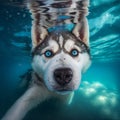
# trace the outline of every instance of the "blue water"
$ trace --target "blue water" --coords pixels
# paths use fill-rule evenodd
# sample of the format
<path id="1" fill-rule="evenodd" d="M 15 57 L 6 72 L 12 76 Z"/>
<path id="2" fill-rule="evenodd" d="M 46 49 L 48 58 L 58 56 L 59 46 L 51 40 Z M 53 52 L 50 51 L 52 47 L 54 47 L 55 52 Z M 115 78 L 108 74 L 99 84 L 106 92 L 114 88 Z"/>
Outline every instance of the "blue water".
<path id="1" fill-rule="evenodd" d="M 120 0 L 91 0 L 89 9 L 90 12 L 88 18 L 89 23 L 90 27 L 90 41 L 92 60 L 92 65 L 88 71 L 84 75 L 79 90 L 75 92 L 75 96 L 70 106 L 64 105 L 55 100 L 52 100 L 45 102 L 37 107 L 37 108 L 32 110 L 25 118 L 25 120 L 40 120 L 38 119 L 47 120 L 67 120 L 65 119 L 76 120 L 120 120 L 120 75 L 120 14 Z M 19 87 L 20 80 L 20 76 L 24 74 L 31 66 L 31 53 L 30 55 L 31 47 L 31 37 L 30 33 L 31 27 L 31 20 L 29 12 L 22 6 L 18 7 L 14 5 L 9 4 L 11 0 L 7 2 L 2 1 L 0 4 L 0 119 L 8 109 L 24 91 Z"/>

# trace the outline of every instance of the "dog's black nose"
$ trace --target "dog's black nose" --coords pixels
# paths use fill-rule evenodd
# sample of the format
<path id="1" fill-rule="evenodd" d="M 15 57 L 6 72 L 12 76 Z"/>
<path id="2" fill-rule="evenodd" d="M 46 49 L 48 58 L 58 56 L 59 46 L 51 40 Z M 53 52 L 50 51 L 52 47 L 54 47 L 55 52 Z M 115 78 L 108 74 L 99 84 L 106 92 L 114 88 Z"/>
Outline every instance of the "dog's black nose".
<path id="1" fill-rule="evenodd" d="M 67 84 L 72 80 L 73 74 L 72 70 L 69 68 L 59 68 L 61 69 L 56 69 L 54 72 L 54 77 L 56 81 L 59 85 L 63 86 Z"/>

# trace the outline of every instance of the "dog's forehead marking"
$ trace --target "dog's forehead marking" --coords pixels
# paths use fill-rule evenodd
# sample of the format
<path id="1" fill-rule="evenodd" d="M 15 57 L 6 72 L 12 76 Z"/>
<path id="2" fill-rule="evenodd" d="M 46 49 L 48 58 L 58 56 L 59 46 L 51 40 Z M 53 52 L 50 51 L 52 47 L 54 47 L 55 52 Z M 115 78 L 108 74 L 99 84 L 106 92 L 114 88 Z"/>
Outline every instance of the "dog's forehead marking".
<path id="1" fill-rule="evenodd" d="M 60 35 L 59 38 L 59 42 L 61 49 L 63 46 L 63 42 L 64 40 L 62 35 Z"/>
<path id="2" fill-rule="evenodd" d="M 67 51 L 70 51 L 73 47 L 75 44 L 76 43 L 72 40 L 68 39 L 65 44 L 64 47 Z"/>
<path id="3" fill-rule="evenodd" d="M 50 47 L 53 51 L 57 51 L 59 48 L 59 46 L 55 40 L 50 39 L 49 42 L 49 46 L 47 47 Z"/>

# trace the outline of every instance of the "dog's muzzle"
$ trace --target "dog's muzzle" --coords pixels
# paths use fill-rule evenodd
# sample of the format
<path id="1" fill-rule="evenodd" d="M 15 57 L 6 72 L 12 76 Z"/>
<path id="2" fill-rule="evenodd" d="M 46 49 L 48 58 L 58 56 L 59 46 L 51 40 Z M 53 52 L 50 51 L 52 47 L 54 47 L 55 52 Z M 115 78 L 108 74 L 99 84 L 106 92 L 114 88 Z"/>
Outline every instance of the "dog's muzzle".
<path id="1" fill-rule="evenodd" d="M 60 69 L 56 69 L 54 72 L 54 77 L 56 81 L 59 85 L 64 86 L 68 84 L 68 82 L 69 84 L 72 79 L 73 75 L 73 74 L 72 70 L 69 68 L 58 68 Z"/>

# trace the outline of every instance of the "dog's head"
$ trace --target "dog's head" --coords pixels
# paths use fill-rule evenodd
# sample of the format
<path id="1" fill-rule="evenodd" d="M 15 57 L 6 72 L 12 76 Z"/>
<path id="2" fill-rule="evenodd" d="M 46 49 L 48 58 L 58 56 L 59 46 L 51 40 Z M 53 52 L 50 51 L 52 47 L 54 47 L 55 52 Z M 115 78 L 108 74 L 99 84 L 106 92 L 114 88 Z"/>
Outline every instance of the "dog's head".
<path id="1" fill-rule="evenodd" d="M 31 10 L 33 19 L 32 31 L 33 55 L 33 60 L 32 65 L 34 70 L 40 78 L 42 78 L 47 88 L 51 91 L 52 91 L 63 94 L 72 91 L 76 90 L 79 87 L 82 73 L 87 69 L 90 64 L 89 46 L 88 39 L 89 39 L 88 28 L 87 20 L 85 14 L 80 14 L 80 18 L 71 32 L 64 30 L 55 30 L 51 32 L 47 32 L 49 30 L 39 24 L 40 22 L 40 12 L 35 12 L 39 10 L 38 9 L 39 4 L 38 3 L 34 1 L 35 2 L 29 2 L 29 9 Z"/>

